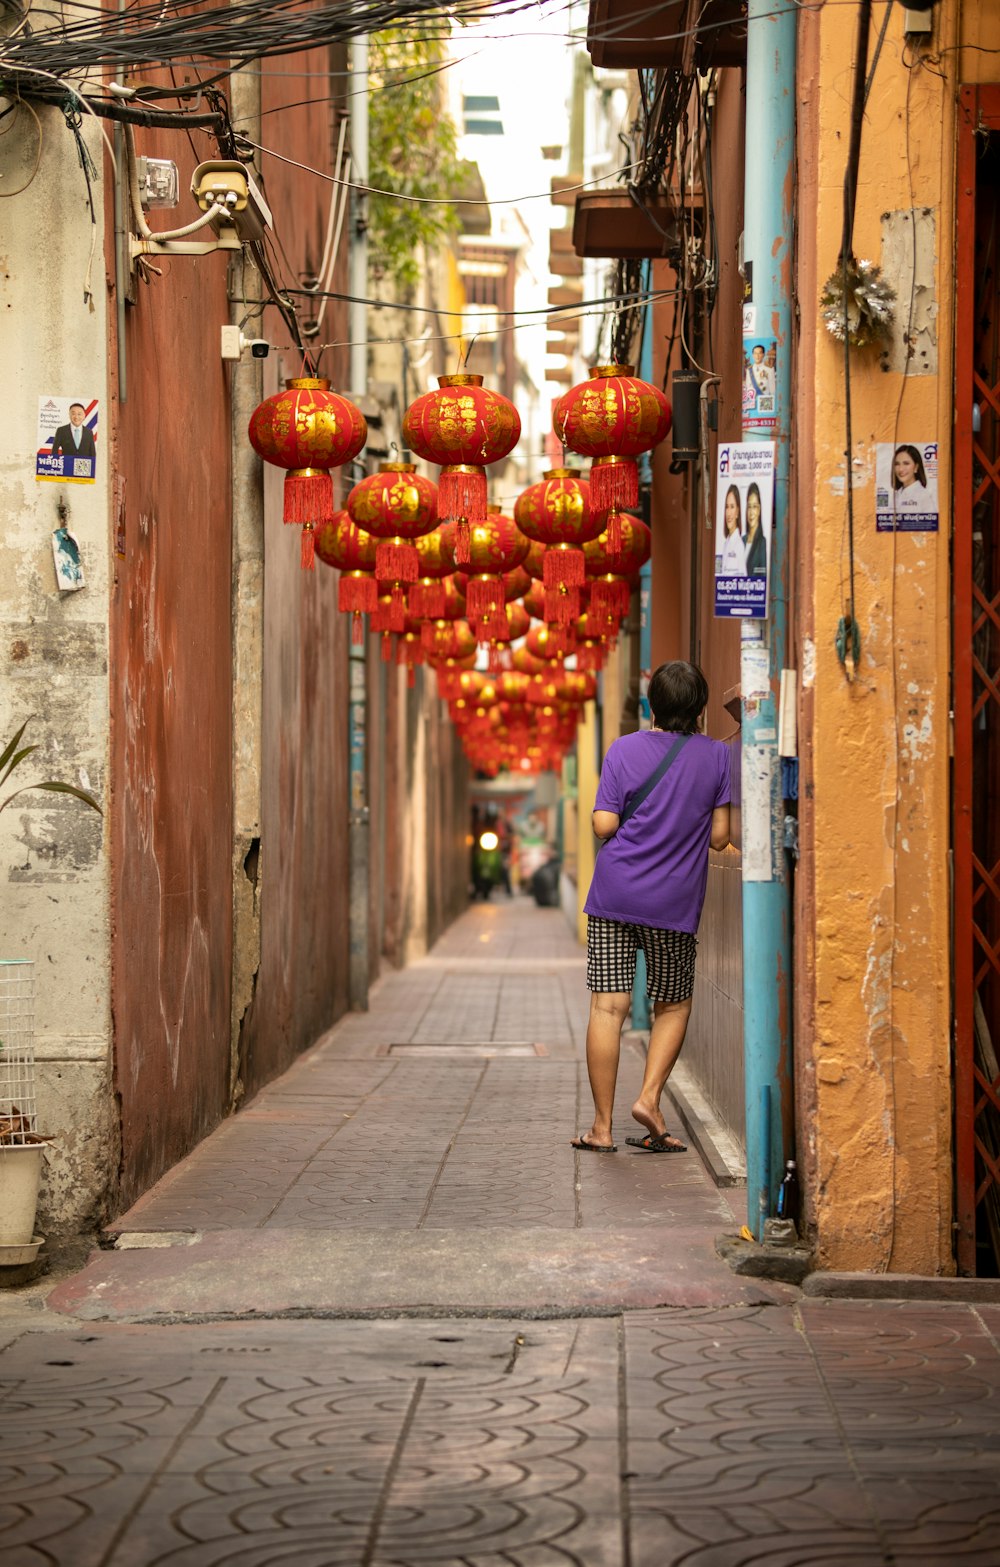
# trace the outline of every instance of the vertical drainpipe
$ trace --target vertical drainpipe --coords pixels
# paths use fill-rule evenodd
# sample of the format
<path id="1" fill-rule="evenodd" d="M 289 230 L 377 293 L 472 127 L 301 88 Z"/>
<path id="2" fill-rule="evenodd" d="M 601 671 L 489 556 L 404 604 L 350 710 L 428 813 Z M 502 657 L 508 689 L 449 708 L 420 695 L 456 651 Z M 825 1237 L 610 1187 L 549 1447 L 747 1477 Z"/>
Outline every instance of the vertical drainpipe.
<path id="1" fill-rule="evenodd" d="M 351 1010 L 367 1011 L 370 966 L 369 949 L 369 810 L 367 790 L 367 643 L 356 646 L 352 640 L 349 655 L 349 949 L 348 1000 Z M 368 376 L 367 305 L 357 302 L 367 298 L 367 197 L 362 191 L 352 188 L 349 260 L 349 286 L 350 390 L 355 400 L 366 397 Z M 368 36 L 362 34 L 350 44 L 349 138 L 351 153 L 351 178 L 355 185 L 367 185 L 369 173 L 368 140 Z"/>
<path id="2" fill-rule="evenodd" d="M 639 728 L 647 728 L 651 724 L 645 680 L 651 664 L 651 602 L 652 564 L 650 559 L 641 567 L 639 593 L 639 655 L 640 677 L 639 704 Z M 646 968 L 644 955 L 641 948 L 637 955 L 636 970 L 632 996 L 632 1029 L 645 1031 L 651 1027 L 651 1010 L 646 991 Z M 647 303 L 644 308 L 638 373 L 641 380 L 651 382 L 653 378 L 653 304 Z M 652 457 L 647 452 L 638 459 L 642 487 L 652 486 Z M 652 262 L 646 261 L 643 266 L 642 287 L 646 292 L 652 289 Z"/>
<path id="3" fill-rule="evenodd" d="M 744 702 L 741 766 L 742 795 L 744 1051 L 745 1055 L 748 1225 L 761 1240 L 764 1220 L 772 1212 L 784 1154 L 792 1152 L 792 1084 L 790 993 L 791 897 L 783 844 L 783 813 L 777 745 L 779 676 L 787 661 L 788 535 L 796 33 L 795 0 L 749 0 L 745 103 L 753 105 L 752 137 L 748 117 L 745 159 L 744 261 L 750 263 L 750 281 L 756 316 L 755 335 L 776 341 L 776 487 L 769 563 L 769 613 L 767 621 L 742 623 L 741 680 L 744 695 L 767 688 L 759 702 Z M 755 432 L 744 431 L 743 440 L 755 439 Z"/>

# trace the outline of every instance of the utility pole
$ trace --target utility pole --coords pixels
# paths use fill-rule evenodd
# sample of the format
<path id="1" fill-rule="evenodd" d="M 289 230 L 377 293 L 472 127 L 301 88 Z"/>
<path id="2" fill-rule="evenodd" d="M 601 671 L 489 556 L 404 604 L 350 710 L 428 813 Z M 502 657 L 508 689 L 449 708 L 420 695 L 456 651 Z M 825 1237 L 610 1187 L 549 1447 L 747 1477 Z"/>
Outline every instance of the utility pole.
<path id="1" fill-rule="evenodd" d="M 367 1011 L 370 964 L 368 931 L 369 924 L 370 812 L 367 791 L 367 743 L 368 735 L 366 642 L 356 645 L 351 641 L 349 655 L 349 950 L 348 997 L 351 1010 Z M 350 43 L 351 91 L 349 113 L 352 188 L 349 258 L 349 288 L 350 388 L 353 399 L 361 403 L 367 394 L 368 371 L 367 308 L 368 256 L 367 233 L 367 194 L 356 187 L 367 185 L 369 172 L 368 77 L 368 35 L 361 35 Z"/>
<path id="2" fill-rule="evenodd" d="M 774 429 L 744 428 L 743 440 L 774 439 L 776 450 L 774 513 L 768 560 L 769 618 L 742 623 L 741 676 L 743 707 L 741 754 L 741 809 L 743 872 L 743 967 L 748 1225 L 761 1240 L 765 1219 L 772 1213 L 784 1157 L 792 1152 L 791 897 L 785 850 L 778 735 L 780 681 L 787 654 L 789 461 L 791 414 L 791 266 L 793 235 L 796 27 L 796 0 L 748 0 L 746 103 L 753 106 L 752 141 L 748 132 L 745 157 L 744 252 L 745 293 L 743 343 L 759 338 L 775 345 Z"/>

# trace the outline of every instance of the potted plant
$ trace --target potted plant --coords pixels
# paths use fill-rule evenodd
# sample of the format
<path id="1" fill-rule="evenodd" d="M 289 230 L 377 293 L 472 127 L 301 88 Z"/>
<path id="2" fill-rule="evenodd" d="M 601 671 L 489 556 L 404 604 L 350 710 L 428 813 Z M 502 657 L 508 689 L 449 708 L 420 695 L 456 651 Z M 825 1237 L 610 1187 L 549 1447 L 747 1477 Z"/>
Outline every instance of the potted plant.
<path id="1" fill-rule="evenodd" d="M 44 1146 L 49 1139 L 38 1130 L 35 1096 L 33 1034 L 33 964 L 28 960 L 0 960 L 0 1265 L 22 1265 L 33 1260 L 43 1241 L 33 1234 Z M 0 813 L 27 789 L 70 794 L 100 813 L 100 806 L 92 794 L 74 785 L 51 779 L 20 785 L 0 800 Z M 13 773 L 39 747 L 21 744 L 28 722 L 21 726 L 0 754 L 0 790 L 7 785 Z"/>

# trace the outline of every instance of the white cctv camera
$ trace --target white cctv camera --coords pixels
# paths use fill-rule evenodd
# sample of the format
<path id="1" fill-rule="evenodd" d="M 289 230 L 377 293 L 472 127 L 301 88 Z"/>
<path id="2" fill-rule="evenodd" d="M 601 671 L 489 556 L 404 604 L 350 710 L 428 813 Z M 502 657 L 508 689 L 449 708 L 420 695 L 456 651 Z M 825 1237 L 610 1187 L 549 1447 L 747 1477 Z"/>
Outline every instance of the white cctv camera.
<path id="1" fill-rule="evenodd" d="M 211 160 L 199 164 L 191 176 L 191 191 L 201 210 L 212 213 L 211 226 L 218 233 L 222 227 L 233 227 L 243 244 L 263 240 L 265 230 L 272 225 L 272 215 L 262 195 L 243 164 L 234 160 Z"/>
<path id="2" fill-rule="evenodd" d="M 239 361 L 248 348 L 253 358 L 261 359 L 266 358 L 271 350 L 268 340 L 246 338 L 238 326 L 224 325 L 221 328 L 221 356 L 223 360 Z"/>

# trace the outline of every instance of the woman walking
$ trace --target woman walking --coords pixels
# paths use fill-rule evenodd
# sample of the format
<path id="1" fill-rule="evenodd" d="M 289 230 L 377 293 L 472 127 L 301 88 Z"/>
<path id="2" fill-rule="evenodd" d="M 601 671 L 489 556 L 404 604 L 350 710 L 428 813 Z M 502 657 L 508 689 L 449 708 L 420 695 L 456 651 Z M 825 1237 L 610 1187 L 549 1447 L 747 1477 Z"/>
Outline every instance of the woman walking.
<path id="1" fill-rule="evenodd" d="M 591 1128 L 572 1141 L 575 1149 L 616 1153 L 611 1126 L 623 1023 L 629 1011 L 638 947 L 645 953 L 648 992 L 654 1012 L 642 1085 L 631 1112 L 644 1134 L 625 1141 L 652 1153 L 683 1152 L 685 1146 L 667 1132 L 659 1104 L 664 1086 L 683 1045 L 693 998 L 697 931 L 707 885 L 709 847 L 721 851 L 730 841 L 730 768 L 728 747 L 697 732 L 708 697 L 708 684 L 698 666 L 677 660 L 658 667 L 649 684 L 653 728 L 616 739 L 605 756 L 593 814 L 594 832 L 602 841 L 585 907 L 588 918 L 587 985 L 592 994 L 587 1037 L 587 1064 L 595 1111 Z"/>

